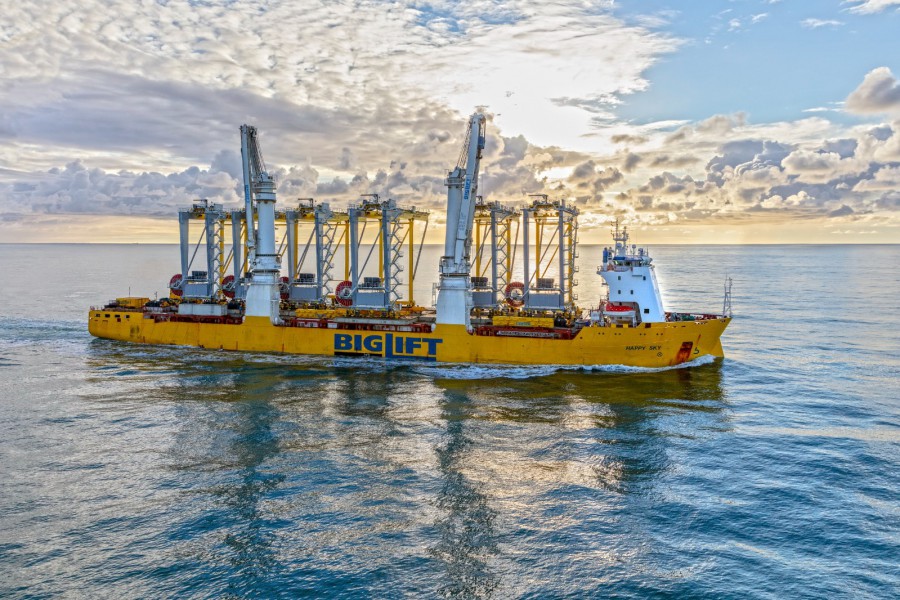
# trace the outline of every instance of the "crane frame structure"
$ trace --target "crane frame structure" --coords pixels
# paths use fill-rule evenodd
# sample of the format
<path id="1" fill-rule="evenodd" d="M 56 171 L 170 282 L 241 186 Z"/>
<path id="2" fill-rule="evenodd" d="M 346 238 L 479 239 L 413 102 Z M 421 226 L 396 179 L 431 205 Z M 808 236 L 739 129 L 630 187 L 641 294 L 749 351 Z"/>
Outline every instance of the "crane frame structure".
<path id="1" fill-rule="evenodd" d="M 503 295 L 506 287 L 512 280 L 515 252 L 518 236 L 521 212 L 516 209 L 497 202 L 485 202 L 479 195 L 475 204 L 474 221 L 474 229 L 475 255 L 474 274 L 471 278 L 472 284 L 473 307 L 477 309 L 482 308 L 498 308 L 505 299 Z M 485 252 L 487 247 L 491 248 L 486 259 Z M 491 275 L 488 279 L 488 269 Z"/>
<path id="2" fill-rule="evenodd" d="M 565 200 L 550 201 L 546 195 L 538 194 L 529 207 L 522 209 L 523 257 L 525 286 L 524 305 L 526 309 L 538 309 L 556 311 L 574 311 L 576 296 L 574 289 L 578 282 L 574 277 L 578 269 L 574 262 L 577 257 L 577 217 L 579 213 L 577 208 L 566 204 Z M 532 221 L 534 236 L 534 270 L 532 271 L 530 238 Z M 546 277 L 555 271 L 557 277 Z"/>
<path id="3" fill-rule="evenodd" d="M 312 198 L 302 199 L 297 208 L 286 210 L 282 213 L 286 229 L 285 235 L 288 269 L 288 287 L 287 296 L 289 300 L 302 303 L 319 304 L 327 302 L 334 292 L 332 284 L 335 279 L 332 273 L 335 266 L 337 251 L 343 247 L 345 251 L 343 274 L 345 280 L 349 271 L 349 214 L 345 211 L 333 211 L 328 203 L 315 203 Z M 301 226 L 310 230 L 306 242 L 300 252 Z M 312 249 L 313 272 L 304 272 L 304 267 Z"/>
<path id="4" fill-rule="evenodd" d="M 280 297 L 300 306 L 320 306 L 331 302 L 335 295 L 334 282 L 340 278 L 352 283 L 354 296 L 348 307 L 389 310 L 415 307 L 414 278 L 428 225 L 429 212 L 412 207 L 399 207 L 394 200 L 380 201 L 376 194 L 344 211 L 331 210 L 329 203 L 316 203 L 310 199 L 302 199 L 296 208 L 274 211 L 274 227 L 285 230 L 276 253 L 280 261 L 286 256 L 287 276 L 278 281 Z M 189 275 L 172 288 L 181 291 L 185 302 L 220 302 L 231 296 L 244 299 L 252 276 L 248 272 L 251 252 L 245 209 L 226 210 L 201 198 L 188 209 L 179 210 L 181 270 Z M 360 254 L 370 259 L 377 248 L 377 285 L 365 285 L 368 260 L 360 262 Z M 191 221 L 201 221 L 203 225 L 199 238 L 192 245 L 190 225 Z M 199 253 L 207 267 L 205 271 L 190 271 Z M 233 234 L 229 249 L 225 242 L 225 232 L 229 225 Z M 376 231 L 375 239 L 365 239 L 366 228 Z M 343 250 L 343 265 L 336 267 L 340 250 Z M 408 272 L 404 298 L 402 274 Z M 415 236 L 419 223 L 424 223 L 420 236 Z M 339 269 L 340 277 L 332 275 L 335 268 Z M 406 266 L 401 260 L 408 257 Z"/>
<path id="5" fill-rule="evenodd" d="M 400 207 L 393 199 L 381 200 L 377 194 L 368 194 L 363 196 L 360 202 L 348 208 L 349 267 L 344 280 L 349 283 L 348 306 L 371 310 L 395 311 L 416 306 L 414 295 L 414 281 L 418 263 L 428 226 L 429 212 L 412 207 Z M 360 261 L 361 252 L 366 244 L 366 230 L 371 223 L 376 230 L 374 238 L 368 244 L 369 249 L 364 260 Z M 370 257 L 378 249 L 377 266 L 377 276 L 366 276 Z M 407 271 L 407 297 L 403 299 L 401 292 L 403 271 Z M 421 238 L 417 241 L 415 237 L 415 227 L 420 222 L 424 223 Z M 405 256 L 408 260 L 405 267 L 402 261 Z"/>

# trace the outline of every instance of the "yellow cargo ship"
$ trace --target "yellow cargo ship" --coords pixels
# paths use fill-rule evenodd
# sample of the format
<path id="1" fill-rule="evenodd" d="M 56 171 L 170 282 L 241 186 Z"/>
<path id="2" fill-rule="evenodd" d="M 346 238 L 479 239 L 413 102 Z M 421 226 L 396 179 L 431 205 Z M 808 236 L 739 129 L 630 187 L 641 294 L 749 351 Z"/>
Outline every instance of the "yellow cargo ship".
<path id="1" fill-rule="evenodd" d="M 448 175 L 447 228 L 435 309 L 422 308 L 413 301 L 413 282 L 425 232 L 417 248 L 414 239 L 416 225 L 427 220 L 427 213 L 373 196 L 343 212 L 312 202 L 276 212 L 274 183 L 264 167 L 254 127 L 241 126 L 245 209 L 228 211 L 203 201 L 179 213 L 182 272 L 170 279 L 170 297 L 160 301 L 141 297 L 121 297 L 89 312 L 89 332 L 96 337 L 135 343 L 179 345 L 221 350 L 343 356 L 361 356 L 457 363 L 664 367 L 724 355 L 720 338 L 731 319 L 728 285 L 722 315 L 665 312 L 648 251 L 630 244 L 627 230 L 614 229 L 615 245 L 604 249 L 598 272 L 608 287 L 608 295 L 587 311 L 576 306 L 577 209 L 542 195 L 520 209 L 483 201 L 477 194 L 479 165 L 484 144 L 484 115 L 472 115 L 459 163 Z M 519 230 L 522 234 L 522 281 L 512 281 Z M 190 221 L 203 222 L 203 230 L 190 259 Z M 205 245 L 206 271 L 191 270 L 199 249 Z M 366 257 L 366 227 L 377 232 Z M 229 224 L 233 237 L 230 251 L 225 253 L 225 232 Z M 337 279 L 338 251 L 343 251 L 343 280 Z M 283 225 L 285 241 L 276 246 L 276 224 Z M 377 277 L 367 266 L 376 249 Z M 301 248 L 301 227 L 310 229 L 307 244 Z M 282 259 L 288 261 L 287 277 L 281 275 Z M 405 267 L 408 289 L 400 282 Z M 408 269 L 402 263 L 404 251 L 408 253 Z"/>
<path id="2" fill-rule="evenodd" d="M 684 363 L 702 356 L 724 357 L 720 337 L 730 318 L 710 318 L 684 322 L 646 323 L 637 326 L 583 327 L 568 338 L 554 337 L 554 329 L 525 327 L 499 329 L 494 335 L 476 331 L 470 332 L 458 325 L 435 325 L 433 331 L 403 331 L 404 325 L 366 325 L 367 329 L 341 328 L 346 325 L 328 319 L 308 325 L 273 325 L 268 319 L 248 317 L 243 322 L 234 324 L 179 321 L 159 319 L 138 309 L 104 308 L 90 311 L 89 330 L 94 336 L 129 342 L 152 344 L 171 344 L 212 349 L 340 356 L 364 356 L 460 363 L 592 365 L 617 364 L 642 367 L 661 367 Z"/>

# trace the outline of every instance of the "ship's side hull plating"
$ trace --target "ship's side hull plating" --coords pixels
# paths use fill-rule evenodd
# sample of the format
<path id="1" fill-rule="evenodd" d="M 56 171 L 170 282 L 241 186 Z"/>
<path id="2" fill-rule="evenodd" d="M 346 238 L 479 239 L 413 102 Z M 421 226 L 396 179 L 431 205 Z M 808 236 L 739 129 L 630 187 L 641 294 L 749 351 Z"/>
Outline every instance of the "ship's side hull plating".
<path id="1" fill-rule="evenodd" d="M 326 327 L 289 327 L 272 325 L 268 318 L 247 317 L 241 325 L 193 322 L 157 321 L 138 312 L 101 309 L 89 313 L 89 332 L 96 337 L 138 343 L 190 346 L 213 349 L 335 356 L 375 356 L 388 358 L 460 363 L 573 365 L 623 364 L 642 367 L 663 367 L 691 361 L 706 356 L 723 357 L 720 336 L 731 320 L 726 318 L 681 322 L 650 323 L 634 327 L 585 327 L 572 339 L 552 339 L 530 336 L 528 331 L 505 332 L 490 337 L 468 333 L 465 326 L 438 324 L 431 333 L 342 329 Z"/>

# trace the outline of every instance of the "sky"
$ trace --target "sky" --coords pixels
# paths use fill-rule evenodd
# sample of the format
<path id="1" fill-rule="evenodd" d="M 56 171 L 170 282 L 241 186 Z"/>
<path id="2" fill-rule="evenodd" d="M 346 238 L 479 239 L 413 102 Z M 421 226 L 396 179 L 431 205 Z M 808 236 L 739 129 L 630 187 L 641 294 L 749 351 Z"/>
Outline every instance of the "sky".
<path id="1" fill-rule="evenodd" d="M 309 196 L 341 208 L 369 192 L 432 211 L 431 242 L 441 242 L 446 175 L 460 154 L 468 115 L 480 108 L 490 117 L 479 192 L 487 199 L 518 205 L 537 192 L 574 203 L 580 208 L 580 240 L 605 244 L 612 219 L 629 224 L 637 241 L 652 243 L 897 243 L 900 234 L 900 0 L 609 0 L 569 2 L 466 0 L 460 1 L 332 2 L 305 0 L 84 0 L 78 3 L 6 0 L 0 25 L 0 242 L 176 242 L 178 209 L 201 197 L 233 208 L 242 205 L 239 125 L 255 124 L 268 168 L 275 176 L 282 207 Z"/>

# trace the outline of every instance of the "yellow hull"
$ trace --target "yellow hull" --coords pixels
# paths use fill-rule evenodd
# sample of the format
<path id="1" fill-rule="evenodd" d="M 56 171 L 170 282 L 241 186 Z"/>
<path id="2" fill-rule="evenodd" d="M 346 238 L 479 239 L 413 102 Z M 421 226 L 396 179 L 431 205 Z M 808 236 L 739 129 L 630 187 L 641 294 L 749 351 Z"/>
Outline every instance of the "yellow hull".
<path id="1" fill-rule="evenodd" d="M 432 333 L 417 333 L 274 326 L 265 318 L 247 317 L 243 324 L 222 324 L 187 322 L 156 321 L 136 311 L 94 310 L 89 313 L 89 332 L 96 337 L 137 343 L 176 345 L 215 349 L 334 356 L 377 356 L 392 359 L 418 359 L 437 362 L 554 365 L 591 365 L 618 364 L 641 367 L 664 367 L 691 361 L 705 356 L 724 357 L 720 337 L 731 319 L 725 318 L 699 321 L 643 324 L 638 327 L 586 327 L 572 340 L 529 337 L 480 336 L 468 333 L 462 325 L 437 325 Z"/>

